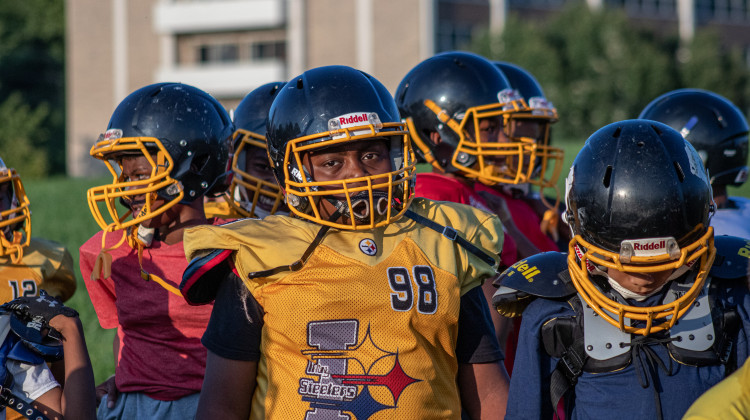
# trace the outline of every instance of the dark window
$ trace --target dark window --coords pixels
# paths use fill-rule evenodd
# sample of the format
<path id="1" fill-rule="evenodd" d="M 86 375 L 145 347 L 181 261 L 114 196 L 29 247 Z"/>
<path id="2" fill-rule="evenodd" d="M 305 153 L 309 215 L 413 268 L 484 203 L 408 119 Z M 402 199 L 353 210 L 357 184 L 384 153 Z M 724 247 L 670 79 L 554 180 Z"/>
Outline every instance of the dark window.
<path id="1" fill-rule="evenodd" d="M 202 63 L 231 62 L 236 62 L 239 58 L 239 48 L 237 44 L 220 44 L 216 45 L 203 45 L 199 47 L 199 62 Z"/>
<path id="2" fill-rule="evenodd" d="M 286 43 L 283 41 L 272 41 L 270 42 L 259 42 L 251 44 L 251 58 L 254 60 L 260 60 L 275 59 L 286 60 Z"/>

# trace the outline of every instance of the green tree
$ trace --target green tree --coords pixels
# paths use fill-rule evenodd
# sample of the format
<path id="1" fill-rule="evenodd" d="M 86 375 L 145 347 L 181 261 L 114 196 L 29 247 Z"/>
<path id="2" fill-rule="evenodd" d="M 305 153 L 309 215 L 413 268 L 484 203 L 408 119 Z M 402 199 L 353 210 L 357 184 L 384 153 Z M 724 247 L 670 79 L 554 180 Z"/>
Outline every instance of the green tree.
<path id="1" fill-rule="evenodd" d="M 24 176 L 44 176 L 50 173 L 65 173 L 65 108 L 64 83 L 64 0 L 26 0 L 0 2 L 0 86 L 0 123 L 3 128 L 0 132 L 0 154 L 10 166 L 14 167 Z"/>
<path id="2" fill-rule="evenodd" d="M 682 87 L 697 87 L 715 91 L 726 96 L 743 109 L 748 102 L 748 71 L 739 52 L 720 49 L 717 35 L 707 31 L 699 31 L 691 45 L 679 50 L 676 36 L 661 36 L 629 19 L 621 9 L 590 10 L 582 1 L 568 6 L 559 14 L 545 22 L 521 20 L 513 16 L 509 19 L 502 35 L 494 37 L 486 34 L 474 40 L 471 49 L 491 59 L 509 61 L 522 66 L 534 74 L 542 85 L 548 98 L 556 105 L 561 118 L 555 128 L 556 136 L 584 140 L 597 129 L 611 122 L 636 117 L 647 103 L 665 92 Z"/>

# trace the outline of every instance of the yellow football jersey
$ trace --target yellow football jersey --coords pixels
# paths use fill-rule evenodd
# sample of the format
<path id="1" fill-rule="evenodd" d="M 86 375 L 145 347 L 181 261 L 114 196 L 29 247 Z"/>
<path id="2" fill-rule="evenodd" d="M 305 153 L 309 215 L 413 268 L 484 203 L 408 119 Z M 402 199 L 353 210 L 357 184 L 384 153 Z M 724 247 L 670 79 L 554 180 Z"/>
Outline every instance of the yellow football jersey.
<path id="1" fill-rule="evenodd" d="M 0 258 L 0 303 L 4 303 L 21 296 L 37 296 L 40 288 L 46 290 L 50 295 L 59 297 L 64 301 L 70 298 L 76 290 L 76 282 L 73 270 L 73 260 L 71 255 L 64 246 L 55 242 L 38 238 L 32 238 L 29 244 L 24 250 L 22 261 L 18 264 L 13 264 L 9 258 Z"/>
<path id="2" fill-rule="evenodd" d="M 456 381 L 457 365 L 455 348 L 461 295 L 496 273 L 493 268 L 439 233 L 405 218 L 381 228 L 365 231 L 344 231 L 331 229 L 300 270 L 283 272 L 266 278 L 249 279 L 249 273 L 291 264 L 300 258 L 320 229 L 319 225 L 286 216 L 269 216 L 262 220 L 247 219 L 221 226 L 199 226 L 186 231 L 184 245 L 189 259 L 212 249 L 233 249 L 235 268 L 263 310 L 262 351 L 251 415 L 253 419 L 314 419 L 348 414 L 353 419 L 379 419 L 410 418 L 433 419 L 460 418 L 460 402 Z M 497 217 L 460 204 L 435 202 L 419 198 L 410 205 L 411 210 L 440 224 L 453 227 L 465 238 L 490 255 L 497 256 L 502 249 L 503 229 Z"/>
<path id="3" fill-rule="evenodd" d="M 223 201 L 209 201 L 204 203 L 204 211 L 207 218 L 234 219 L 246 217 L 241 214 L 227 202 L 222 200 Z"/>

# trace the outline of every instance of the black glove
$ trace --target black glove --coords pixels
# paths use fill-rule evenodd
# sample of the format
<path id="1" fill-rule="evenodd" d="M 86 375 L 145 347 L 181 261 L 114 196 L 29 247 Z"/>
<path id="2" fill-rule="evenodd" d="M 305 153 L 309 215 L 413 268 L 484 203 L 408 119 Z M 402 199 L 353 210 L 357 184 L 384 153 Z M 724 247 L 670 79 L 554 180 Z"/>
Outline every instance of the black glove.
<path id="1" fill-rule="evenodd" d="M 49 321 L 56 316 L 60 314 L 69 317 L 79 317 L 78 311 L 64 305 L 60 300 L 47 294 L 45 290 L 40 290 L 40 296 L 27 296 L 17 298 L 0 306 L 0 311 L 11 314 L 11 328 L 24 339 L 39 343 L 46 342 L 45 338 L 61 341 L 62 337 L 60 333 L 49 325 Z M 20 328 L 21 325 L 25 325 L 25 328 Z"/>
<path id="2" fill-rule="evenodd" d="M 26 296 L 17 298 L 0 306 L 0 309 L 8 312 L 12 312 L 22 320 L 29 320 L 41 317 L 46 325 L 57 315 L 62 314 L 68 317 L 79 317 L 78 312 L 72 308 L 66 306 L 57 298 L 51 296 L 44 290 L 40 290 L 40 296 Z"/>

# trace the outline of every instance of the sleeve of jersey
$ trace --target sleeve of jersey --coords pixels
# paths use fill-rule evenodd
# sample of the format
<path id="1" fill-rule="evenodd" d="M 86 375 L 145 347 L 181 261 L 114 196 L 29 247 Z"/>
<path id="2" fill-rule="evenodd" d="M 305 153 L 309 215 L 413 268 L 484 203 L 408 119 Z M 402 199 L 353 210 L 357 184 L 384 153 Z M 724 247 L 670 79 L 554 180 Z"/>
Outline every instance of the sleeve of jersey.
<path id="1" fill-rule="evenodd" d="M 79 267 L 92 304 L 97 314 L 101 327 L 107 329 L 116 328 L 119 324 L 116 305 L 116 295 L 113 281 L 111 278 L 95 280 L 91 279 L 92 274 L 98 251 L 100 241 L 99 236 L 95 236 L 79 248 Z"/>
<path id="2" fill-rule="evenodd" d="M 467 226 L 467 240 L 497 260 L 502 251 L 504 242 L 504 233 L 502 225 L 497 216 L 478 211 L 476 212 L 480 215 L 477 222 L 474 226 Z M 461 283 L 461 293 L 463 294 L 477 286 L 482 284 L 486 279 L 497 274 L 495 267 L 491 267 L 471 252 L 466 252 L 467 259 L 463 275 L 460 279 Z M 472 233 L 472 227 L 475 227 Z"/>
<path id="3" fill-rule="evenodd" d="M 487 363 L 505 359 L 497 339 L 489 310 L 489 306 L 480 287 L 475 287 L 461 297 L 458 325 L 458 334 L 456 348 L 456 355 L 458 362 L 471 364 L 480 363 Z"/>
<path id="4" fill-rule="evenodd" d="M 204 346 L 213 353 L 226 359 L 246 361 L 256 361 L 260 359 L 260 350 L 261 332 L 263 324 L 262 309 L 249 292 L 242 282 L 236 275 L 230 273 L 221 280 L 217 292 L 215 302 L 207 328 L 201 340 Z"/>
<path id="5" fill-rule="evenodd" d="M 555 367 L 554 362 L 546 353 L 542 344 L 541 333 L 541 325 L 553 318 L 555 314 L 549 314 L 548 300 L 536 299 L 527 309 L 524 313 L 519 331 L 518 345 L 516 350 L 513 371 L 511 378 L 506 415 L 505 419 L 540 419 L 553 417 L 552 405 L 550 401 L 550 376 Z"/>

